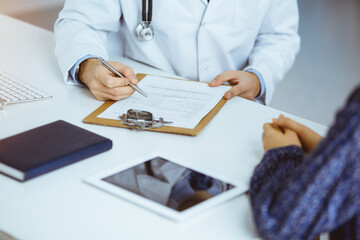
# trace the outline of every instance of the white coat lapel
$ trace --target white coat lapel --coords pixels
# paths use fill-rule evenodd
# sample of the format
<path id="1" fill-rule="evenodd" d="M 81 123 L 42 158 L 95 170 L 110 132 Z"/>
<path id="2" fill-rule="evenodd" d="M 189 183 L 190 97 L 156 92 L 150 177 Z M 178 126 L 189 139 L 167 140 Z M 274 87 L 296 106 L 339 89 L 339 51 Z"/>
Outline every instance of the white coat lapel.
<path id="1" fill-rule="evenodd" d="M 208 5 L 208 0 L 200 0 L 206 5 Z"/>
<path id="2" fill-rule="evenodd" d="M 218 14 L 220 13 L 216 13 L 216 9 L 217 10 L 219 5 L 219 3 L 220 5 L 223 0 L 210 0 L 208 3 L 208 0 L 200 0 L 205 4 L 206 4 L 207 8 L 206 6 L 206 11 L 204 17 L 208 15 L 209 14 Z M 226 1 L 230 1 L 232 0 L 228 0 Z"/>

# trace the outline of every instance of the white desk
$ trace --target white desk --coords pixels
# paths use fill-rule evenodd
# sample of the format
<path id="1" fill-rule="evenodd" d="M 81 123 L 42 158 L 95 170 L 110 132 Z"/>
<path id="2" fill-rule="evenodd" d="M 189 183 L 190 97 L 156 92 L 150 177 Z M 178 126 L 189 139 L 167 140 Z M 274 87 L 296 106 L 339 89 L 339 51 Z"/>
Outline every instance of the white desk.
<path id="1" fill-rule="evenodd" d="M 254 167 L 260 160 L 263 153 L 261 139 L 262 125 L 280 114 L 280 111 L 239 98 L 228 101 L 223 108 L 198 136 L 193 137 L 151 132 L 136 132 L 125 129 L 83 124 L 82 119 L 103 103 L 94 99 L 86 88 L 64 85 L 53 51 L 54 42 L 52 33 L 5 16 L 0 15 L 0 68 L 53 94 L 54 99 L 29 103 L 8 105 L 5 111 L 0 111 L 0 139 L 10 136 L 35 127 L 60 119 L 64 120 L 109 138 L 113 140 L 113 149 L 107 152 L 36 178 L 25 183 L 20 183 L 0 174 L 0 229 L 21 239 L 67 239 L 228 239 L 250 239 L 257 238 L 252 219 L 248 197 L 243 195 L 196 218 L 181 224 L 173 222 L 83 183 L 83 179 L 88 176 L 155 150 L 175 155 L 194 168 L 219 176 L 223 176 L 241 186 L 247 187 Z M 125 59 L 116 59 L 124 62 L 134 68 L 136 72 L 142 72 L 165 75 L 164 73 Z M 326 131 L 326 127 L 288 114 L 295 119 L 313 128 L 322 134 Z"/>

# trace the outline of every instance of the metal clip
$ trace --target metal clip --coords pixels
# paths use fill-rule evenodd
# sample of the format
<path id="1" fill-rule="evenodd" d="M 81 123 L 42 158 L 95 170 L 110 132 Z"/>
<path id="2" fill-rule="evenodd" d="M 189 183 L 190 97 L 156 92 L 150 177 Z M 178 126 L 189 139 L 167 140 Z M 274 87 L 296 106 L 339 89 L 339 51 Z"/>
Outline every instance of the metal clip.
<path id="1" fill-rule="evenodd" d="M 121 117 L 121 123 L 131 128 L 131 129 L 142 130 L 150 128 L 160 128 L 164 126 L 164 124 L 169 124 L 173 122 L 164 121 L 164 120 L 161 116 L 158 120 L 154 120 L 153 117 L 152 113 L 146 111 L 131 109 L 127 110 L 127 114 L 123 114 Z"/>

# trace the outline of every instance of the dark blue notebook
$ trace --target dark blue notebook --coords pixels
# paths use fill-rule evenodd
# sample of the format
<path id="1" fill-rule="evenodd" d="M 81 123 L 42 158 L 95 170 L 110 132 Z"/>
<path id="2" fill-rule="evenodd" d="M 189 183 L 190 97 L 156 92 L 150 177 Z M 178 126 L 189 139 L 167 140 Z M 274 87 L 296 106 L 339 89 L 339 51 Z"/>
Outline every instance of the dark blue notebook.
<path id="1" fill-rule="evenodd" d="M 1 172 L 20 181 L 24 181 L 46 173 L 108 150 L 112 148 L 112 141 L 106 138 L 66 122 L 59 120 L 7 138 L 0 140 L 0 172 Z"/>

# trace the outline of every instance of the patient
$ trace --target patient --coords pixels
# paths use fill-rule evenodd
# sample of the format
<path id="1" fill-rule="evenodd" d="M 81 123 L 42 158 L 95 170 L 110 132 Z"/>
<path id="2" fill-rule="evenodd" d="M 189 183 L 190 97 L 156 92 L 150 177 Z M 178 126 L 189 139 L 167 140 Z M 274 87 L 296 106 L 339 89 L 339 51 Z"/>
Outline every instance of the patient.
<path id="1" fill-rule="evenodd" d="M 266 152 L 261 162 L 256 168 L 251 179 L 250 194 L 255 223 L 259 234 L 265 239 L 313 239 L 320 234 L 325 232 L 330 233 L 330 239 L 360 239 L 360 86 L 352 94 L 343 109 L 338 112 L 334 123 L 324 139 L 308 128 L 292 120 L 281 115 L 271 123 L 264 124 L 263 145 Z"/>

